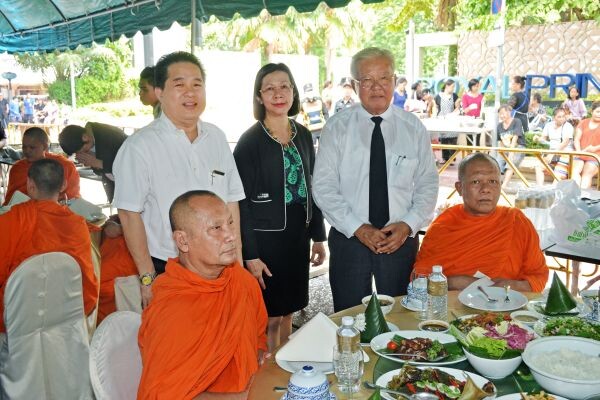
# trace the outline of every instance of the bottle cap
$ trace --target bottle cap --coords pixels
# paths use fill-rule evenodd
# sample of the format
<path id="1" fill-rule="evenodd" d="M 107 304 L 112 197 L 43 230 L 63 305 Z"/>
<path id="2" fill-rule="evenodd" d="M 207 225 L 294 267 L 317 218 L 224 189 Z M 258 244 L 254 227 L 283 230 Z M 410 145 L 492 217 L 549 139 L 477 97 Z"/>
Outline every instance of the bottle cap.
<path id="1" fill-rule="evenodd" d="M 442 271 L 442 266 L 438 265 L 436 265 L 432 267 L 432 272 L 437 273 L 441 273 Z"/>
<path id="2" fill-rule="evenodd" d="M 353 326 L 354 324 L 354 318 L 351 316 L 346 316 L 342 318 L 342 325 L 345 326 Z"/>

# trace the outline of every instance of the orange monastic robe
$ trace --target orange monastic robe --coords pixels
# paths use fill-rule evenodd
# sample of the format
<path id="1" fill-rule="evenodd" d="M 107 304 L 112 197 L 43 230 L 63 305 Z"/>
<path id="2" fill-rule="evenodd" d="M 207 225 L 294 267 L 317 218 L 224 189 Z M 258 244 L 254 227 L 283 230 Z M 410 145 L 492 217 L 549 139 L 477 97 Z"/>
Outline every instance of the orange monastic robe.
<path id="1" fill-rule="evenodd" d="M 67 183 L 65 191 L 61 192 L 61 196 L 66 195 L 68 199 L 80 197 L 80 178 L 74 163 L 61 155 L 46 152 L 44 157 L 59 161 L 63 166 L 65 179 Z M 25 159 L 22 159 L 13 165 L 10 170 L 9 177 L 8 186 L 5 198 L 4 205 L 7 205 L 15 191 L 18 190 L 24 194 L 28 194 L 26 185 L 28 172 L 32 163 Z"/>
<path id="2" fill-rule="evenodd" d="M 450 208 L 436 218 L 427 231 L 414 266 L 415 272 L 430 274 L 432 265 L 442 265 L 444 274 L 448 276 L 459 275 L 473 276 L 478 270 L 492 278 L 503 278 L 517 280 L 527 280 L 535 293 L 544 290 L 549 271 L 540 247 L 537 233 L 530 221 L 519 209 L 499 206 L 488 216 L 475 216 L 468 214 L 462 204 Z"/>
<path id="3" fill-rule="evenodd" d="M 260 288 L 255 278 L 237 263 L 225 269 L 218 279 L 206 280 L 182 266 L 177 259 L 169 259 L 164 274 L 158 277 L 152 288 L 154 297 L 149 307 L 144 310 L 139 335 L 139 343 L 143 365 L 142 375 L 138 391 L 138 399 L 182 399 L 191 399 L 203 392 L 241 392 L 245 390 L 251 377 L 258 369 L 258 349 L 266 350 L 266 337 L 267 315 Z"/>
<path id="4" fill-rule="evenodd" d="M 138 274 L 136 266 L 128 250 L 123 235 L 115 238 L 105 237 L 100 248 L 101 260 L 100 288 L 97 325 L 109 314 L 116 311 L 114 283 L 116 277 L 124 277 Z"/>
<path id="5" fill-rule="evenodd" d="M 98 296 L 98 282 L 95 275 L 92 260 L 90 235 L 84 219 L 70 211 L 66 206 L 62 206 L 53 201 L 47 200 L 39 201 L 32 200 L 13 206 L 9 212 L 0 216 L 0 232 L 4 232 L 4 236 L 0 243 L 0 316 L 4 313 L 4 292 L 6 283 L 10 275 L 23 261 L 31 256 L 51 252 L 63 252 L 72 256 L 78 263 L 81 269 L 82 275 L 83 296 L 84 308 L 86 315 L 94 310 Z M 0 318 L 0 332 L 5 332 L 4 319 Z"/>

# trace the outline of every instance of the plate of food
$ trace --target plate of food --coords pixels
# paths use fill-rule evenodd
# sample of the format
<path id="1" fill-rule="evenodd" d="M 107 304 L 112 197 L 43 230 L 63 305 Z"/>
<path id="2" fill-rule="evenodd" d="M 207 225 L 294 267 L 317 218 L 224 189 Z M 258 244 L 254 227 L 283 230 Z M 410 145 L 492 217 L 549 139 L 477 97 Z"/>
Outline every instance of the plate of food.
<path id="1" fill-rule="evenodd" d="M 512 321 L 512 317 L 507 313 L 484 312 L 476 314 L 470 314 L 461 316 L 449 323 L 453 325 L 466 335 L 472 328 L 479 327 L 485 328 L 489 325 L 494 325 L 504 321 Z"/>
<path id="2" fill-rule="evenodd" d="M 593 339 L 600 341 L 600 324 L 575 316 L 576 317 L 558 317 L 540 320 L 534 324 L 534 331 L 540 336 L 573 336 Z"/>
<path id="3" fill-rule="evenodd" d="M 569 400 L 565 398 L 560 396 L 545 393 L 544 390 L 536 393 L 533 392 L 529 393 L 517 393 L 506 395 L 501 396 L 496 398 L 496 400 L 524 400 L 522 399 L 529 400 Z"/>
<path id="4" fill-rule="evenodd" d="M 460 292 L 458 298 L 461 303 L 468 307 L 479 310 L 500 312 L 517 310 L 525 306 L 528 302 L 528 298 L 521 293 L 511 289 L 508 292 L 509 301 L 504 301 L 507 293 L 503 287 L 487 286 L 484 289 L 488 296 L 495 301 L 489 301 L 484 294 L 477 287 L 466 289 Z"/>
<path id="5" fill-rule="evenodd" d="M 411 365 L 404 365 L 403 368 L 390 371 L 380 376 L 376 382 L 377 385 L 409 394 L 422 391 L 439 394 L 441 400 L 446 400 L 455 399 L 461 397 L 473 399 L 493 399 L 496 394 L 496 389 L 492 382 L 482 376 L 469 372 L 456 369 L 440 367 L 432 368 L 423 366 L 419 367 Z M 395 400 L 392 395 L 382 392 L 382 397 L 389 400 Z"/>
<path id="6" fill-rule="evenodd" d="M 452 335 L 436 332 L 415 331 L 405 330 L 384 333 L 373 338 L 370 344 L 372 350 L 377 354 L 385 358 L 402 363 L 409 361 L 413 364 L 422 365 L 448 365 L 467 360 L 460 346 Z"/>

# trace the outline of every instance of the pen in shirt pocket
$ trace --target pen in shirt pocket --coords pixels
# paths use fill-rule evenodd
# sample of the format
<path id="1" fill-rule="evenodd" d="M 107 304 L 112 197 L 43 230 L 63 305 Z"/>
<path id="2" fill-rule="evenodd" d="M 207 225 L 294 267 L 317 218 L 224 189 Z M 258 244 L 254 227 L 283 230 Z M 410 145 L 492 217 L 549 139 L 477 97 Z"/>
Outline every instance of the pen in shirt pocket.
<path id="1" fill-rule="evenodd" d="M 214 179 L 215 175 L 224 176 L 225 174 L 224 172 L 217 170 L 213 170 L 211 173 L 211 186 L 214 182 Z"/>
<path id="2" fill-rule="evenodd" d="M 396 166 L 400 165 L 398 164 L 405 159 L 406 159 L 406 156 L 404 155 L 402 156 L 398 156 L 395 164 Z"/>

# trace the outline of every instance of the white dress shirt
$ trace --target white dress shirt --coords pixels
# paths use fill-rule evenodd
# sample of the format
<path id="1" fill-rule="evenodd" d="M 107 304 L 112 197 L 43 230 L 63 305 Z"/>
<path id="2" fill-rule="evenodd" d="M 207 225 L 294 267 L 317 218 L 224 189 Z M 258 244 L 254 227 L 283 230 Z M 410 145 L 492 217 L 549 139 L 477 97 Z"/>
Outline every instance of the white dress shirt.
<path id="1" fill-rule="evenodd" d="M 363 223 L 369 223 L 369 177 L 371 136 L 375 124 L 370 120 L 372 116 L 359 104 L 330 117 L 323 129 L 313 175 L 313 190 L 315 201 L 330 224 L 349 239 Z M 430 135 L 418 117 L 397 107 L 391 106 L 381 115 L 383 119 L 381 126 L 386 148 L 386 157 L 390 220 L 388 224 L 403 221 L 409 225 L 414 235 L 423 227 L 431 222 L 439 188 L 439 179 L 430 142 Z"/>
<path id="2" fill-rule="evenodd" d="M 235 202 L 245 198 L 243 187 L 230 149 L 223 132 L 213 124 L 198 120 L 198 137 L 191 143 L 184 131 L 176 128 L 163 112 L 160 117 L 128 138 L 121 147 L 114 162 L 113 170 L 116 180 L 114 206 L 120 209 L 141 213 L 144 224 L 151 256 L 164 260 L 177 256 L 177 250 L 173 240 L 168 214 L 172 202 L 180 195 L 190 190 L 210 190 L 227 202 Z"/>

